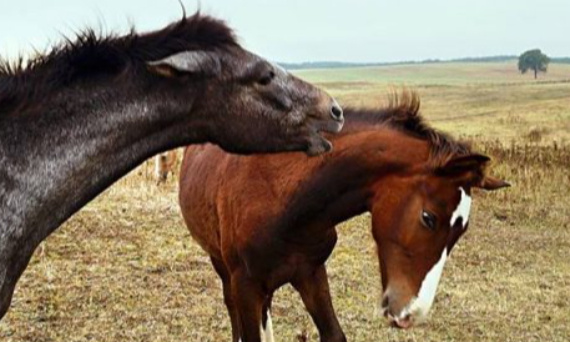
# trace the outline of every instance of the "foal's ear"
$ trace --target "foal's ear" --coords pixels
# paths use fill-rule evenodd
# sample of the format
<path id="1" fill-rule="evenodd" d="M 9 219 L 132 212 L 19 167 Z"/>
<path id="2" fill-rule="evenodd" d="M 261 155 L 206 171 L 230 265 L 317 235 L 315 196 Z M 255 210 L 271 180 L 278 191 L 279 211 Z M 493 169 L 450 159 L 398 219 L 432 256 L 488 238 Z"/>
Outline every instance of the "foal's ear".
<path id="1" fill-rule="evenodd" d="M 459 176 L 463 174 L 469 173 L 476 172 L 478 173 L 482 171 L 486 164 L 490 161 L 490 157 L 480 154 L 471 154 L 454 158 L 447 162 L 444 166 L 439 168 L 438 171 L 440 173 L 447 176 Z"/>
<path id="2" fill-rule="evenodd" d="M 441 174 L 445 176 L 460 178 L 470 183 L 475 187 L 490 191 L 510 186 L 509 182 L 490 176 L 484 175 L 484 170 L 487 164 L 491 160 L 488 156 L 477 154 L 468 155 L 459 157 L 450 160 L 442 167 L 437 171 Z"/>
<path id="3" fill-rule="evenodd" d="M 162 76 L 173 77 L 179 74 L 199 74 L 207 76 L 215 76 L 221 72 L 221 63 L 219 57 L 214 52 L 204 51 L 185 51 L 167 57 L 157 61 L 147 62 L 147 65 L 150 71 Z"/>
<path id="4" fill-rule="evenodd" d="M 505 187 L 509 187 L 512 185 L 511 184 L 501 179 L 496 178 L 491 176 L 485 176 L 479 185 L 475 186 L 484 190 L 486 190 L 491 191 L 500 189 Z"/>

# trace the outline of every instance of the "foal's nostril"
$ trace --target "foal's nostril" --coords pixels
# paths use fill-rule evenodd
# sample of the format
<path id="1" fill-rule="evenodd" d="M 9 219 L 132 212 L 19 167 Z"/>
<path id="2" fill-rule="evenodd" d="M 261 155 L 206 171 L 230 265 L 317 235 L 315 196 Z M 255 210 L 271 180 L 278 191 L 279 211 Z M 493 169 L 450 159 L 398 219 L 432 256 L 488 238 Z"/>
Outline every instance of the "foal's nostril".
<path id="1" fill-rule="evenodd" d="M 387 296 L 385 296 L 382 300 L 381 304 L 382 308 L 388 308 L 389 304 L 389 297 Z"/>
<path id="2" fill-rule="evenodd" d="M 343 118 L 343 111 L 341 107 L 336 103 L 333 103 L 331 110 L 331 116 L 336 120 L 341 121 Z"/>

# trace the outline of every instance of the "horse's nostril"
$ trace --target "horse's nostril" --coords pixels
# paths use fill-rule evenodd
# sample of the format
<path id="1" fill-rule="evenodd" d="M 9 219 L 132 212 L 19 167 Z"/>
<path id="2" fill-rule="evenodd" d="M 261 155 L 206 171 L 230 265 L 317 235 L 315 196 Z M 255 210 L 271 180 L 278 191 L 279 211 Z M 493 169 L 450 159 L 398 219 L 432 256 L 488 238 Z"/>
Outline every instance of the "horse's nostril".
<path id="1" fill-rule="evenodd" d="M 331 114 L 334 119 L 339 121 L 343 119 L 343 111 L 341 107 L 337 104 L 335 102 L 332 106 L 331 110 Z"/>
<path id="2" fill-rule="evenodd" d="M 388 308 L 389 304 L 389 297 L 387 296 L 385 296 L 382 300 L 381 304 L 382 308 Z"/>

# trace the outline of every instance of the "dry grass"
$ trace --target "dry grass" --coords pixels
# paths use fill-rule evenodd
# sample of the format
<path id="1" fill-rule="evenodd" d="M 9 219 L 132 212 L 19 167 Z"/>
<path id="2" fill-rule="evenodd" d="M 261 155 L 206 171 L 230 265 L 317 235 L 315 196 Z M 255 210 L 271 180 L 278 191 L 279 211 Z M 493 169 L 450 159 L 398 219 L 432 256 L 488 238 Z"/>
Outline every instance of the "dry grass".
<path id="1" fill-rule="evenodd" d="M 570 115 L 570 85 L 566 83 L 537 83 L 524 81 L 519 84 L 498 86 L 496 81 L 472 85 L 467 78 L 462 82 L 435 87 L 421 81 L 417 87 L 425 101 L 425 111 L 437 126 L 475 141 L 479 149 L 495 157 L 494 173 L 513 182 L 513 188 L 491 194 L 476 192 L 470 229 L 454 251 L 446 267 L 430 320 L 424 325 L 405 332 L 388 328 L 383 318 L 376 315 L 375 306 L 380 296 L 380 283 L 368 215 L 363 215 L 339 226 L 340 240 L 328 265 L 335 305 L 349 341 L 544 341 L 565 342 L 570 340 L 570 208 L 570 147 L 566 145 Z M 161 187 L 155 187 L 148 164 L 125 178 L 85 208 L 41 245 L 19 284 L 11 309 L 0 325 L 0 341 L 230 341 L 229 322 L 222 301 L 220 285 L 205 254 L 192 241 L 180 217 L 177 204 L 176 181 L 171 179 Z M 288 286 L 276 294 L 273 314 L 277 340 L 295 342 L 301 332 L 306 332 L 309 341 L 318 341 L 316 332 L 297 295 Z M 367 80 L 373 82 L 352 86 L 328 84 L 329 89 L 345 102 L 369 105 L 382 97 L 387 85 L 380 80 Z M 462 70 L 465 75 L 485 75 L 485 64 L 476 70 Z M 489 64 L 488 77 L 499 77 L 498 66 Z M 445 79 L 431 72 L 420 78 Z M 359 81 L 347 76 L 345 82 Z M 439 65 L 441 72 L 449 71 Z M 509 76 L 506 82 L 515 83 Z"/>

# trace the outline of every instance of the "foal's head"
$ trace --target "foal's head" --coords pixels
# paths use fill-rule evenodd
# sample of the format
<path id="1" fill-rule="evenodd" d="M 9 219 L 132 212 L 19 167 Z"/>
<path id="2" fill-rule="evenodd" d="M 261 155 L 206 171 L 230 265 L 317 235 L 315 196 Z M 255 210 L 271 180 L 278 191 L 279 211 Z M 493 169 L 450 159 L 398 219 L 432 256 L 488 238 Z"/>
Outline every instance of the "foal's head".
<path id="1" fill-rule="evenodd" d="M 461 156 L 456 156 L 439 166 L 427 165 L 421 166 L 406 175 L 389 180 L 382 186 L 387 195 L 378 196 L 378 200 L 373 205 L 373 234 L 377 244 L 384 292 L 381 304 L 382 311 L 396 327 L 407 328 L 426 317 L 434 300 L 438 283 L 447 258 L 458 239 L 464 234 L 468 226 L 473 189 L 494 190 L 507 186 L 506 182 L 485 175 L 484 169 L 490 158 L 479 154 L 468 154 Z"/>
<path id="2" fill-rule="evenodd" d="M 489 157 L 473 152 L 470 146 L 435 130 L 425 122 L 419 112 L 420 106 L 419 98 L 416 93 L 405 92 L 400 96 L 394 94 L 387 109 L 380 111 L 361 111 L 352 113 L 344 134 L 348 134 L 353 130 L 360 131 L 378 127 L 378 136 L 370 135 L 368 139 L 375 148 L 367 147 L 368 150 L 378 150 L 379 160 L 372 163 L 378 164 L 387 175 L 379 178 L 373 186 L 373 196 L 368 207 L 372 215 L 373 236 L 377 244 L 383 290 L 380 308 L 384 315 L 397 327 L 407 328 L 426 317 L 434 300 L 437 286 L 446 260 L 452 249 L 468 227 L 472 193 L 473 189 L 494 190 L 510 185 L 486 174 L 486 166 L 490 161 Z"/>
<path id="3" fill-rule="evenodd" d="M 172 85 L 170 89 L 177 97 L 189 99 L 179 107 L 191 106 L 194 115 L 210 121 L 207 126 L 208 140 L 219 145 L 227 151 L 243 153 L 258 152 L 270 152 L 288 150 L 302 150 L 312 155 L 318 154 L 330 150 L 331 144 L 318 133 L 322 131 L 335 133 L 341 130 L 344 120 L 342 110 L 335 100 L 321 90 L 299 79 L 278 66 L 244 49 L 235 42 L 232 32 L 220 22 L 206 17 L 200 17 L 196 15 L 169 28 L 172 31 L 180 30 L 194 22 L 199 21 L 203 32 L 197 35 L 197 39 L 217 41 L 214 45 L 201 43 L 167 55 L 160 59 L 148 62 L 148 70 L 159 76 L 158 80 Z"/>

